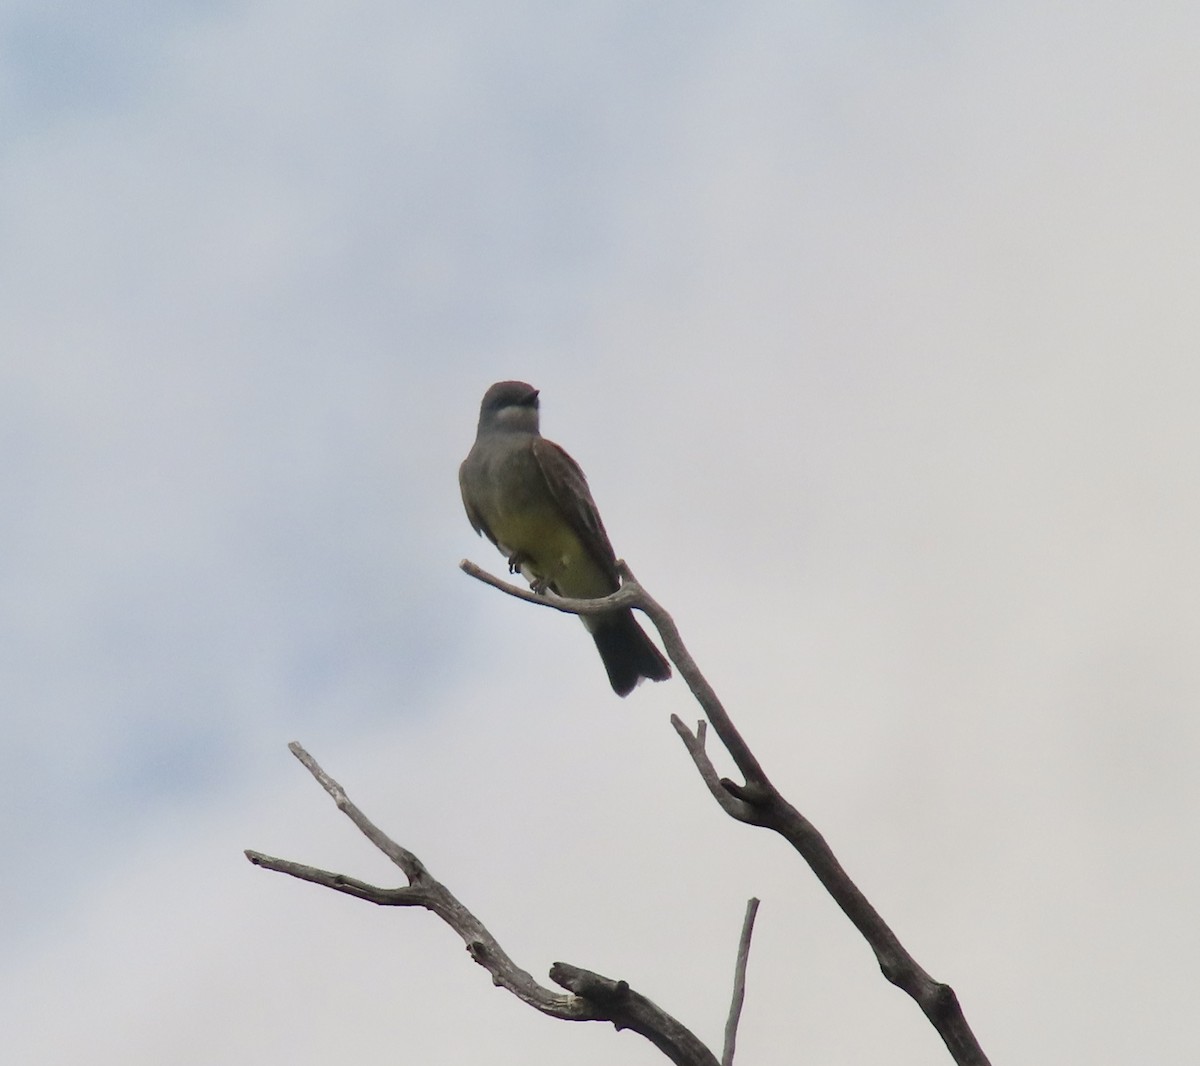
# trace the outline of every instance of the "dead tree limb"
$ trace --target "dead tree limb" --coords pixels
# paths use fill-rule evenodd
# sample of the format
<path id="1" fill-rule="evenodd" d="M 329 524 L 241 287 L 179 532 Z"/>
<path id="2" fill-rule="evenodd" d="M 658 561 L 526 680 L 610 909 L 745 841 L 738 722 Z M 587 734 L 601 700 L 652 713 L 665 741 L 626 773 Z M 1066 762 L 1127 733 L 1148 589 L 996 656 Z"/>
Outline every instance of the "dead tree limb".
<path id="1" fill-rule="evenodd" d="M 620 606 L 640 609 L 656 627 L 670 657 L 744 779 L 741 783 L 719 777 L 705 750 L 704 722 L 695 734 L 675 715 L 671 720 L 708 789 L 726 813 L 738 821 L 767 828 L 781 835 L 800 853 L 831 896 L 869 944 L 886 979 L 907 993 L 919 1006 L 944 1041 L 957 1066 L 989 1066 L 989 1062 L 968 1024 L 952 987 L 931 977 L 914 959 L 842 867 L 820 832 L 776 790 L 688 651 L 670 614 L 641 586 L 623 561 L 618 564 L 622 579 L 622 588 L 607 598 L 591 600 L 567 599 L 550 593 L 536 594 L 494 577 L 466 559 L 459 565 L 466 573 L 513 596 L 571 614 L 597 614 Z"/>
<path id="2" fill-rule="evenodd" d="M 472 959 L 491 974 L 493 982 L 544 1014 L 564 1021 L 609 1021 L 619 1030 L 628 1028 L 649 1040 L 678 1066 L 720 1066 L 714 1054 L 682 1024 L 623 981 L 617 981 L 566 963 L 555 962 L 549 971 L 551 979 L 570 994 L 562 994 L 542 985 L 512 960 L 482 922 L 443 885 L 434 878 L 420 860 L 377 828 L 298 742 L 288 746 L 356 827 L 404 873 L 408 885 L 391 888 L 380 887 L 340 874 L 247 850 L 245 854 L 250 863 L 380 905 L 421 907 L 437 915 L 462 938 Z"/>

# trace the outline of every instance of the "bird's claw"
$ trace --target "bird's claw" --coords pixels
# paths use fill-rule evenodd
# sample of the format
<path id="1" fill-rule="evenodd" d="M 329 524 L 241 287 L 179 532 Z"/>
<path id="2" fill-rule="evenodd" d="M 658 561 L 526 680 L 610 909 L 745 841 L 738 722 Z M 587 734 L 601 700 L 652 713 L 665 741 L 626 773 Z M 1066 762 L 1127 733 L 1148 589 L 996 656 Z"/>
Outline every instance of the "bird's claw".
<path id="1" fill-rule="evenodd" d="M 531 590 L 540 595 L 544 594 L 550 587 L 550 580 L 545 577 L 530 577 L 522 568 L 530 561 L 530 557 L 521 552 L 515 552 L 508 557 L 508 566 L 510 574 L 520 573 L 529 580 Z"/>

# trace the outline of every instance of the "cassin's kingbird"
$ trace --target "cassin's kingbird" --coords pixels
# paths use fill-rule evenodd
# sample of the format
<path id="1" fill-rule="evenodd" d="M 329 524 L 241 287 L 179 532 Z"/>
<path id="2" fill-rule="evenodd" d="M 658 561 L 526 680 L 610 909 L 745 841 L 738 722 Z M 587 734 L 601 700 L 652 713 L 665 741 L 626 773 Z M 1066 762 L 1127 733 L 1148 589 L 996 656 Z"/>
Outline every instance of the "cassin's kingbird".
<path id="1" fill-rule="evenodd" d="M 507 381 L 492 385 L 483 397 L 475 443 L 459 471 L 461 494 L 470 523 L 508 556 L 511 571 L 520 570 L 538 590 L 548 589 L 570 598 L 602 598 L 620 588 L 616 557 L 580 467 L 563 449 L 539 435 L 538 390 L 523 382 Z M 670 677 L 670 665 L 627 608 L 604 614 L 579 616 L 593 637 L 615 692 L 623 698 L 644 677 L 659 681 Z"/>

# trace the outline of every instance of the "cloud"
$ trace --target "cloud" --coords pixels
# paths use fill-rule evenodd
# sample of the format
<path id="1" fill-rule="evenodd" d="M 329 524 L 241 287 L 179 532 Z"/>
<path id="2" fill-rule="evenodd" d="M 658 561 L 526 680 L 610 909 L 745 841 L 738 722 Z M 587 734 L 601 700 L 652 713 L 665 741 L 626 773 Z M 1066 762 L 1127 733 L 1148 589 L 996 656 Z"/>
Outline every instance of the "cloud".
<path id="1" fill-rule="evenodd" d="M 992 1057 L 1057 1046 L 1098 1063 L 1186 1057 L 1186 1027 L 1126 1025 L 1143 1013 L 1187 1019 L 1188 923 L 1198 870 L 1178 846 L 1194 804 L 1196 578 L 1193 243 L 1197 162 L 1190 12 L 1019 8 L 698 10 L 684 5 L 420 9 L 350 5 L 186 6 L 146 21 L 135 5 L 88 22 L 71 5 L 5 15 L 0 240 L 0 686 L 7 771 L 0 839 L 18 876 L 4 881 L 3 1029 L 21 1062 L 144 1062 L 378 1054 L 402 1039 L 413 1058 L 657 1060 L 629 1034 L 549 1023 L 498 994 L 429 915 L 376 910 L 250 869 L 239 850 L 256 847 L 381 880 L 391 875 L 283 751 L 301 738 L 381 824 L 428 862 L 536 975 L 560 957 L 626 978 L 716 1042 L 743 899 L 764 897 L 741 1054 L 926 1061 L 943 1051 L 785 848 L 724 821 L 697 782 L 664 719 L 695 715 L 678 684 L 615 701 L 577 623 L 504 600 L 456 573 L 461 555 L 503 566 L 462 517 L 453 476 L 490 381 L 523 376 L 543 388 L 544 428 L 585 466 L 618 550 L 664 602 L 778 783 L 818 825 L 921 962 L 955 986 Z"/>

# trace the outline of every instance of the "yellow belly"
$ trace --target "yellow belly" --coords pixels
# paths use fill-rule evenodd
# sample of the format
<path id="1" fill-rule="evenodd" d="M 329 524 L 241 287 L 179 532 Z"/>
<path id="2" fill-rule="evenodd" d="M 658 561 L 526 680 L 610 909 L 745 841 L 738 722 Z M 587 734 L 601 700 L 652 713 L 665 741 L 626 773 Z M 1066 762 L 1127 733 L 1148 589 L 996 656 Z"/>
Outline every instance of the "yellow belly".
<path id="1" fill-rule="evenodd" d="M 547 582 L 565 596 L 580 598 L 597 598 L 610 594 L 616 587 L 602 568 L 591 557 L 576 534 L 555 509 L 537 507 L 504 514 L 493 524 L 492 531 L 506 551 L 519 554 L 534 577 Z"/>

